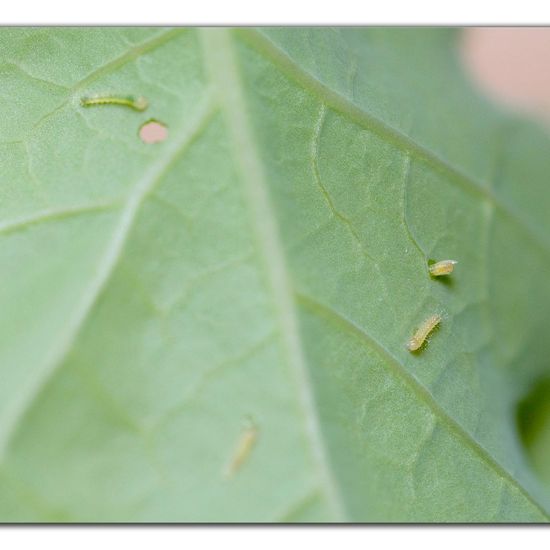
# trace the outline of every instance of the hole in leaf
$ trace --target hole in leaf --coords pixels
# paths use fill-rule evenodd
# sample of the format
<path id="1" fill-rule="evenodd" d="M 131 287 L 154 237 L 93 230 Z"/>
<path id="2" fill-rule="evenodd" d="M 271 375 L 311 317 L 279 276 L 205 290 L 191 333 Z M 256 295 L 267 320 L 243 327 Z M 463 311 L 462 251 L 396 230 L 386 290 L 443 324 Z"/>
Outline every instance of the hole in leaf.
<path id="1" fill-rule="evenodd" d="M 162 123 L 156 120 L 152 119 L 143 124 L 140 128 L 139 132 L 139 136 L 144 143 L 149 144 L 157 143 L 165 141 L 168 136 L 168 130 L 166 126 Z"/>
<path id="2" fill-rule="evenodd" d="M 534 469 L 541 479 L 550 486 L 550 379 L 547 378 L 536 384 L 530 393 L 519 403 L 517 411 L 517 422 L 519 434 L 527 454 Z"/>

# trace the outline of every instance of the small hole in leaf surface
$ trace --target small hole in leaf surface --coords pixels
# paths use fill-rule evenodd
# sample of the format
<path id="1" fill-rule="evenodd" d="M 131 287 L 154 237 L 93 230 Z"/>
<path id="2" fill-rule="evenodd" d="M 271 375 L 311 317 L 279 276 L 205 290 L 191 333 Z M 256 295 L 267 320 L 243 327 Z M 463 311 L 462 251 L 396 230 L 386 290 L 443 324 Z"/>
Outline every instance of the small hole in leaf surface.
<path id="1" fill-rule="evenodd" d="M 519 404 L 517 410 L 517 420 L 519 435 L 527 455 L 535 471 L 550 488 L 550 379 L 546 378 L 537 383 L 530 392 Z"/>
<path id="2" fill-rule="evenodd" d="M 166 126 L 162 123 L 156 120 L 149 120 L 141 126 L 139 132 L 139 136 L 144 143 L 149 144 L 159 143 L 166 140 L 168 136 L 168 130 Z"/>

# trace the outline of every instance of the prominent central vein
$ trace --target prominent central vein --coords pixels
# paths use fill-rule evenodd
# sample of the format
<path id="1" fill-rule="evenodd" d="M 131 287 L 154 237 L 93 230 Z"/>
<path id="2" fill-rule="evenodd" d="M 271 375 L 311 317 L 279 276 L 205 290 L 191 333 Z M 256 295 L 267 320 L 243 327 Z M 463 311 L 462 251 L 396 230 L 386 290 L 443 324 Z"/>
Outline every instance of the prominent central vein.
<path id="1" fill-rule="evenodd" d="M 196 115 L 169 143 L 157 160 L 144 174 L 134 187 L 126 201 L 106 247 L 93 276 L 83 293 L 67 323 L 59 332 L 60 337 L 44 357 L 43 365 L 27 385 L 17 392 L 17 399 L 7 406 L 0 425 L 0 462 L 4 457 L 10 442 L 23 416 L 32 405 L 41 389 L 45 386 L 68 356 L 76 340 L 98 299 L 107 285 L 122 255 L 124 248 L 141 206 L 147 195 L 151 193 L 176 160 L 202 130 L 210 119 L 210 115 L 215 111 L 209 94 L 203 104 L 197 107 Z"/>
<path id="2" fill-rule="evenodd" d="M 206 58 L 213 79 L 220 93 L 220 99 L 226 115 L 235 156 L 240 166 L 247 200 L 253 216 L 253 221 L 270 286 L 288 361 L 298 380 L 301 405 L 305 414 L 307 434 L 314 453 L 321 480 L 336 520 L 345 520 L 344 505 L 329 467 L 308 372 L 300 340 L 294 301 L 276 221 L 270 203 L 266 179 L 247 117 L 244 99 L 229 30 L 222 29 L 203 29 L 202 34 Z"/>

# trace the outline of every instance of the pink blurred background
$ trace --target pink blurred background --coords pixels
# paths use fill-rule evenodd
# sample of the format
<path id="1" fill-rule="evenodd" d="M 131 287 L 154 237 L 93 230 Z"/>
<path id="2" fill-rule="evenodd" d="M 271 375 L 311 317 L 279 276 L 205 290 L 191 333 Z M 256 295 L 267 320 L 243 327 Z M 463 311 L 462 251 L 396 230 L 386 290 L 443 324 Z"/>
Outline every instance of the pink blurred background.
<path id="1" fill-rule="evenodd" d="M 550 27 L 499 27 L 465 28 L 462 36 L 461 53 L 464 64 L 471 78 L 484 93 L 500 103 L 544 122 L 550 127 Z"/>

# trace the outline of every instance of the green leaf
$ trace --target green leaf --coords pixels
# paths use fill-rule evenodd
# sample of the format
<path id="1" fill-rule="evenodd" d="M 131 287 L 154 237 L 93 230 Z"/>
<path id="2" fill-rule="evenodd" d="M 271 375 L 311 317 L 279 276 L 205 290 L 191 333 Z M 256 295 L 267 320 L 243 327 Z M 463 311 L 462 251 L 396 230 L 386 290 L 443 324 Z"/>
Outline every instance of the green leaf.
<path id="1" fill-rule="evenodd" d="M 144 28 L 1 29 L 0 33 L 0 117 L 2 121 L 0 191 L 0 521 L 218 521 L 351 521 L 538 522 L 550 519 L 550 492 L 533 470 L 516 427 L 516 405 L 548 372 L 549 343 L 545 335 L 550 292 L 549 139 L 543 130 L 497 111 L 470 88 L 456 55 L 457 32 L 441 29 L 148 29 Z M 443 313 L 442 324 L 418 354 L 407 352 L 406 343 L 416 327 L 434 312 Z M 83 97 L 146 97 L 149 108 L 141 113 L 122 105 L 82 106 Z M 147 145 L 137 136 L 141 125 L 152 118 L 168 126 L 167 140 Z M 456 270 L 447 280 L 429 278 L 428 260 L 458 259 Z"/>

